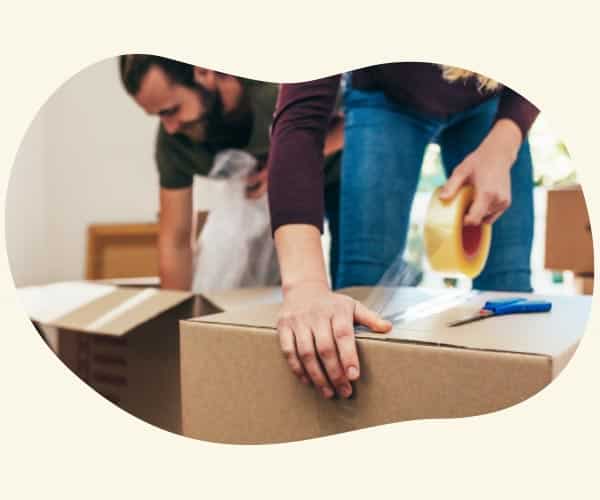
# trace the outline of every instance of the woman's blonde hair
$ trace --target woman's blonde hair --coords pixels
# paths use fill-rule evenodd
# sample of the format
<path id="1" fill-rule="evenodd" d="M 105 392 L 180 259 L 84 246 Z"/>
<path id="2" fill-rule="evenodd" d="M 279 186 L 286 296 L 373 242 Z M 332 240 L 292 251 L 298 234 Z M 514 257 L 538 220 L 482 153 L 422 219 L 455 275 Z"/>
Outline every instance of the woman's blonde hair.
<path id="1" fill-rule="evenodd" d="M 450 82 L 455 82 L 459 80 L 466 80 L 472 77 L 477 79 L 479 91 L 487 91 L 492 92 L 498 89 L 500 85 L 497 81 L 482 75 L 460 68 L 451 66 L 441 65 L 443 75 L 444 79 Z"/>

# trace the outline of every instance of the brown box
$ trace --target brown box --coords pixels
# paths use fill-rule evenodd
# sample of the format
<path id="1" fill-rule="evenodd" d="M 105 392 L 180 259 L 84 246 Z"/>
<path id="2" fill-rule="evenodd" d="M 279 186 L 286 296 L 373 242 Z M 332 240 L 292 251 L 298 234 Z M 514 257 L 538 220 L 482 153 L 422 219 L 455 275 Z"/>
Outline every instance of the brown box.
<path id="1" fill-rule="evenodd" d="M 578 293 L 586 295 L 593 295 L 594 279 L 594 274 L 588 275 L 575 275 L 575 286 Z"/>
<path id="2" fill-rule="evenodd" d="M 593 245 L 591 230 L 587 208 L 582 190 L 579 186 L 548 190 L 547 205 L 545 263 L 545 268 L 553 270 L 569 270 L 579 273 L 594 273 Z"/>
<path id="3" fill-rule="evenodd" d="M 88 227 L 87 236 L 86 279 L 93 280 L 107 278 L 153 276 L 158 274 L 158 223 L 144 223 L 132 224 L 93 224 Z"/>
<path id="4" fill-rule="evenodd" d="M 80 378 L 97 392 L 133 415 L 154 425 L 173 432 L 181 432 L 180 383 L 178 321 L 193 314 L 201 315 L 221 310 L 200 297 L 194 297 L 191 293 L 153 289 L 118 288 L 113 291 L 82 305 L 62 316 L 42 324 L 42 330 L 52 328 L 56 331 L 54 348 L 59 358 Z"/>
<path id="5" fill-rule="evenodd" d="M 254 444 L 296 441 L 405 420 L 472 416 L 500 410 L 526 400 L 550 383 L 570 358 L 583 334 L 591 302 L 587 297 L 553 297 L 553 310 L 549 313 L 498 317 L 454 328 L 447 327 L 449 321 L 471 315 L 488 299 L 507 296 L 504 294 L 484 293 L 463 299 L 452 307 L 423 315 L 430 297 L 412 309 L 420 312 L 394 328 L 393 332 L 384 336 L 357 330 L 357 341 L 361 363 L 361 378 L 355 385 L 354 397 L 349 400 L 323 400 L 312 388 L 304 386 L 292 375 L 280 351 L 275 328 L 278 306 L 270 304 L 181 322 L 182 413 L 184 435 L 213 442 Z M 408 298 L 423 293 L 413 288 L 396 290 L 391 308 L 399 311 Z M 364 290 L 356 289 L 344 292 L 356 296 L 365 296 Z"/>
<path id="6" fill-rule="evenodd" d="M 88 227 L 87 236 L 86 279 L 91 280 L 154 276 L 158 274 L 158 247 L 159 223 L 120 223 L 118 224 L 93 224 Z M 193 214 L 192 225 L 192 245 L 194 246 L 204 226 L 208 213 L 204 211 L 198 211 Z"/>
<path id="7" fill-rule="evenodd" d="M 162 290 L 155 288 L 118 287 L 105 284 L 83 282 L 79 283 L 61 283 L 29 289 L 21 289 L 26 309 L 37 327 L 45 333 L 58 357 L 79 377 L 100 394 L 136 417 L 164 429 L 177 433 L 181 432 L 180 370 L 179 361 L 179 320 L 219 312 L 241 305 L 235 300 L 238 296 L 243 304 L 250 299 L 247 291 L 245 295 L 237 291 L 221 293 L 210 299 L 186 292 Z M 255 290 L 254 299 L 268 301 L 271 296 L 278 297 L 276 289 Z"/>

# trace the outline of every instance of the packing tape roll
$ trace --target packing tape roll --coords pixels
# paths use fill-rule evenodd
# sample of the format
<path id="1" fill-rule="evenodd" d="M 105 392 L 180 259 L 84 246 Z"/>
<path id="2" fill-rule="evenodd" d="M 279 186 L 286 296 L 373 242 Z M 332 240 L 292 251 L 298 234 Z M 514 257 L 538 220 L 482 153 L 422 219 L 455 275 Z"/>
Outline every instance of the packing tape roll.
<path id="1" fill-rule="evenodd" d="M 425 248 L 429 262 L 434 270 L 444 272 L 460 273 L 472 278 L 478 276 L 484 268 L 490 249 L 492 231 L 491 224 L 484 224 L 480 226 L 465 226 L 462 221 L 474 198 L 474 192 L 472 186 L 464 186 L 452 200 L 444 201 L 439 198 L 440 187 L 433 193 L 429 206 L 424 231 Z"/>

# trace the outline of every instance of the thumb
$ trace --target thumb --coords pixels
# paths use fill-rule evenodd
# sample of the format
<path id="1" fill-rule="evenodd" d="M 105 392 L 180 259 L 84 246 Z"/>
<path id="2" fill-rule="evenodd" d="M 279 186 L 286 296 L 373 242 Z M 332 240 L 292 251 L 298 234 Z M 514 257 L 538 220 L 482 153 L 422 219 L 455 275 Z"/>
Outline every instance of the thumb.
<path id="1" fill-rule="evenodd" d="M 439 195 L 440 199 L 444 200 L 448 200 L 453 198 L 457 193 L 460 188 L 467 182 L 468 174 L 464 169 L 456 168 L 450 177 L 442 188 Z"/>
<path id="2" fill-rule="evenodd" d="M 391 322 L 383 319 L 377 314 L 359 302 L 355 302 L 354 316 L 355 322 L 364 326 L 377 333 L 386 333 L 391 330 L 392 326 Z"/>

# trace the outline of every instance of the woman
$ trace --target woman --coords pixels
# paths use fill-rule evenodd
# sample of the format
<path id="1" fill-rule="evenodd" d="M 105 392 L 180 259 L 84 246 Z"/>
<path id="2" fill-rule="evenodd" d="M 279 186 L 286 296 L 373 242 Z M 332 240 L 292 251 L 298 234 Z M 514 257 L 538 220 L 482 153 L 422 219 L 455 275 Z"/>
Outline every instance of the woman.
<path id="1" fill-rule="evenodd" d="M 466 224 L 495 223 L 491 252 L 485 268 L 473 285 L 480 289 L 531 291 L 529 258 L 533 231 L 532 169 L 527 133 L 539 110 L 513 91 L 486 77 L 455 68 L 423 63 L 401 63 L 376 66 L 354 71 L 348 79 L 345 94 L 345 149 L 342 165 L 340 252 L 336 286 L 375 285 L 393 260 L 403 252 L 411 206 L 426 145 L 439 142 L 448 179 L 441 196 L 450 200 L 464 183 L 474 185 L 475 199 L 464 219 Z M 281 347 L 293 372 L 306 384 L 313 383 L 326 398 L 352 395 L 351 381 L 358 379 L 360 371 L 352 327 L 355 322 L 384 333 L 392 326 L 356 301 L 332 292 L 327 285 L 319 236 L 322 226 L 322 149 L 328 116 L 331 112 L 340 77 L 336 76 L 300 84 L 282 85 L 272 131 L 269 196 L 273 229 L 282 273 L 284 304 L 278 326 Z"/>

